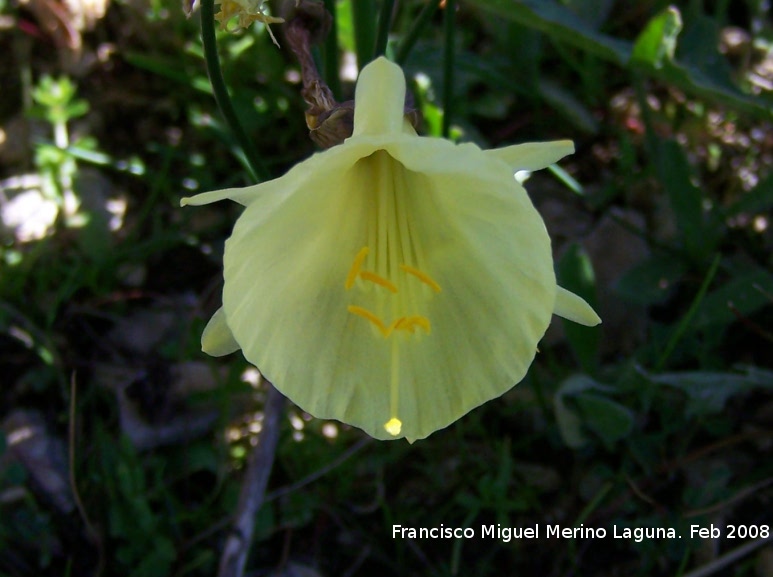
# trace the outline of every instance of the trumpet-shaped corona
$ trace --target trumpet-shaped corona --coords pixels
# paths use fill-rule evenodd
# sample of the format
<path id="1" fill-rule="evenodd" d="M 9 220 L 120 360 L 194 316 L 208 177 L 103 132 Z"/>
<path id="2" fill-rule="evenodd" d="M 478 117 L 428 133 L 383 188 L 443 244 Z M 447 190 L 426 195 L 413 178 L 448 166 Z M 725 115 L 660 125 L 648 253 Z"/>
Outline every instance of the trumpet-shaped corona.
<path id="1" fill-rule="evenodd" d="M 472 144 L 457 144 L 441 139 L 419 137 L 403 116 L 405 82 L 402 70 L 382 57 L 362 69 L 356 90 L 353 135 L 342 144 L 312 156 L 278 179 L 247 188 L 210 192 L 183 200 L 183 204 L 199 205 L 229 198 L 246 206 L 225 246 L 223 307 L 216 312 L 202 335 L 202 348 L 211 355 L 224 355 L 239 349 L 284 394 L 313 416 L 335 419 L 359 427 L 378 439 L 420 439 L 450 424 L 475 407 L 506 392 L 523 378 L 554 313 L 581 324 L 594 325 L 601 321 L 584 300 L 556 285 L 549 238 L 543 222 L 513 173 L 543 168 L 574 151 L 570 141 L 531 143 L 484 151 Z"/>

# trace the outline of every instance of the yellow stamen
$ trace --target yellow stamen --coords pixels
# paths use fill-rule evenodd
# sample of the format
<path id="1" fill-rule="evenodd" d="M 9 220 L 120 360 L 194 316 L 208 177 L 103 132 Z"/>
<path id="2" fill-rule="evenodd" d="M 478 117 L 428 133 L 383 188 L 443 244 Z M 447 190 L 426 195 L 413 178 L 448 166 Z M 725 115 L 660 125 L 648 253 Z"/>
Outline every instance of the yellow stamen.
<path id="1" fill-rule="evenodd" d="M 414 316 L 402 317 L 393 323 L 389 328 L 390 330 L 405 330 L 414 334 L 416 326 L 420 326 L 429 334 L 431 330 L 430 320 L 425 317 L 417 315 Z"/>
<path id="2" fill-rule="evenodd" d="M 398 291 L 397 287 L 392 283 L 388 280 L 374 273 L 367 271 L 360 271 L 359 276 L 364 280 L 370 281 L 386 288 L 393 293 L 397 293 Z"/>
<path id="3" fill-rule="evenodd" d="M 392 417 L 384 426 L 385 430 L 392 436 L 397 436 L 400 434 L 402 425 L 401 421 L 399 419 Z"/>
<path id="4" fill-rule="evenodd" d="M 349 305 L 347 308 L 349 312 L 365 319 L 369 321 L 375 325 L 384 337 L 388 337 L 392 331 L 392 327 L 387 328 L 384 324 L 383 321 L 374 314 L 367 310 L 361 307 L 353 305 Z"/>
<path id="5" fill-rule="evenodd" d="M 435 281 L 427 274 L 413 267 L 404 264 L 400 266 L 403 271 L 414 276 L 422 282 L 428 285 L 433 291 L 437 292 L 441 292 L 441 288 L 439 284 Z"/>
<path id="6" fill-rule="evenodd" d="M 346 278 L 345 285 L 346 290 L 351 289 L 358 275 L 359 275 L 361 266 L 369 251 L 368 247 L 363 247 L 358 253 L 355 257 L 351 268 Z"/>

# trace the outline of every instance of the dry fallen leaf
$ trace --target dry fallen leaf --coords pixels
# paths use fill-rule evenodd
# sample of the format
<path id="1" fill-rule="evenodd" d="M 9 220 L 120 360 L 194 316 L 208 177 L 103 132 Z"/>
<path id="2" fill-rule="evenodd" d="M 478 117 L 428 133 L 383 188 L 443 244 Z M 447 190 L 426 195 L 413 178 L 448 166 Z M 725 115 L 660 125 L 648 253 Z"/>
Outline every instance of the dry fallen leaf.
<path id="1" fill-rule="evenodd" d="M 69 483 L 66 446 L 63 440 L 52 436 L 47 429 L 42 415 L 35 411 L 17 409 L 10 413 L 0 426 L 5 435 L 8 446 L 8 453 L 3 457 L 3 461 L 10 460 L 19 462 L 27 471 L 30 486 L 40 495 L 62 513 L 67 514 L 74 510 L 75 504 Z M 0 460 L 0 469 L 3 464 Z"/>

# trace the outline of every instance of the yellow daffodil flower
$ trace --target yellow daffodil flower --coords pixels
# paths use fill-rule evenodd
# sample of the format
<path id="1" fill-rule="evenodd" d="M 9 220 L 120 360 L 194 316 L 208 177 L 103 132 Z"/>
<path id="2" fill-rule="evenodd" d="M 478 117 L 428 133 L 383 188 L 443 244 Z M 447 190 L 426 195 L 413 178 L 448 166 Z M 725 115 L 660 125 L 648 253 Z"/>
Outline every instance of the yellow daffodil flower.
<path id="1" fill-rule="evenodd" d="M 398 66 L 381 57 L 362 69 L 356 88 L 353 135 L 342 144 L 308 158 L 276 180 L 249 187 L 211 192 L 184 199 L 182 205 L 201 205 L 229 198 L 246 206 L 225 247 L 223 307 L 215 313 L 202 335 L 202 350 L 217 357 L 239 350 L 282 392 L 310 415 L 350 423 L 378 439 L 420 439 L 450 424 L 475 407 L 506 392 L 524 377 L 554 313 L 587 326 L 601 321 L 585 300 L 556 285 L 550 242 L 543 221 L 513 173 L 545 167 L 574 151 L 571 141 L 522 144 L 489 151 L 436 138 L 419 137 L 404 117 L 405 78 Z"/>
<path id="2" fill-rule="evenodd" d="M 220 24 L 221 29 L 226 29 L 228 24 L 232 17 L 238 16 L 237 23 L 235 27 L 229 30 L 234 31 L 247 28 L 256 21 L 264 23 L 274 44 L 279 45 L 271 30 L 269 24 L 285 22 L 283 18 L 269 16 L 264 13 L 263 5 L 266 0 L 215 0 L 215 4 L 220 6 L 220 11 L 213 16 Z"/>

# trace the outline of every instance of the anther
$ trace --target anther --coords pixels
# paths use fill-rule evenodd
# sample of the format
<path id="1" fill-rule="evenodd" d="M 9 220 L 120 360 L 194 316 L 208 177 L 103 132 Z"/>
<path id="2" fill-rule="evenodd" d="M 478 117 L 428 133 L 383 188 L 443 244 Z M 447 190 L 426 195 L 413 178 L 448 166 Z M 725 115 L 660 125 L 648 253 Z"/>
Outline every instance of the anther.
<path id="1" fill-rule="evenodd" d="M 371 312 L 361 307 L 353 305 L 349 305 L 347 309 L 350 313 L 354 314 L 369 321 L 377 327 L 379 331 L 384 337 L 388 337 L 392 331 L 392 327 L 387 328 L 381 319 Z"/>
<path id="2" fill-rule="evenodd" d="M 362 271 L 358 273 L 361 279 L 369 281 L 386 288 L 393 293 L 397 293 L 398 291 L 397 287 L 392 283 L 388 280 L 374 273 L 367 271 Z"/>
<path id="3" fill-rule="evenodd" d="M 403 271 L 414 276 L 419 280 L 430 287 L 433 291 L 437 292 L 441 292 L 441 288 L 439 284 L 435 281 L 427 274 L 413 267 L 404 264 L 400 266 Z"/>
<path id="4" fill-rule="evenodd" d="M 431 330 L 430 320 L 425 317 L 417 315 L 414 316 L 402 317 L 393 323 L 389 328 L 390 332 L 393 330 L 405 330 L 414 334 L 416 326 L 420 326 L 429 334 Z"/>
<path id="5" fill-rule="evenodd" d="M 361 266 L 369 251 L 368 247 L 363 247 L 357 254 L 355 257 L 345 282 L 345 289 L 351 289 L 360 271 Z"/>

